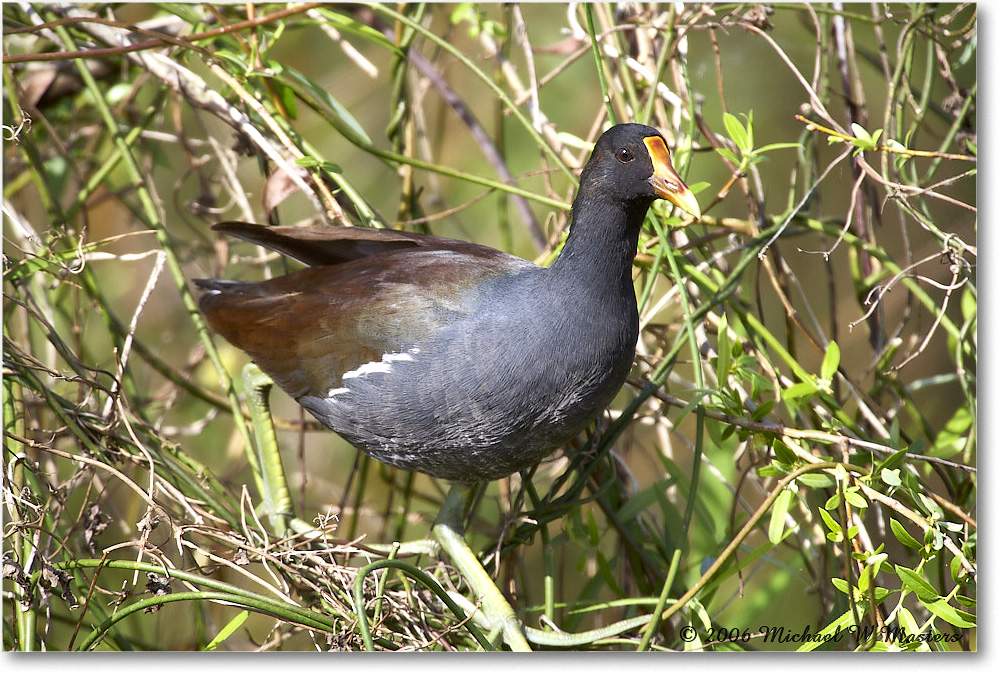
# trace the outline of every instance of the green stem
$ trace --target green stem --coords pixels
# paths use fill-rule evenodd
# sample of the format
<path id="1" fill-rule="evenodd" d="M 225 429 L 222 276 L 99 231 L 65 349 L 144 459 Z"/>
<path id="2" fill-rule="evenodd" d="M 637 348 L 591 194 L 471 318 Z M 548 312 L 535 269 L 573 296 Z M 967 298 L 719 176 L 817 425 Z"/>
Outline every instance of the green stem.
<path id="1" fill-rule="evenodd" d="M 287 531 L 289 518 L 294 517 L 294 510 L 281 459 L 268 399 L 273 380 L 253 363 L 249 363 L 242 369 L 245 395 L 253 426 L 253 452 L 247 455 L 256 482 L 256 486 L 264 501 L 264 510 L 276 534 L 283 534 Z"/>
<path id="2" fill-rule="evenodd" d="M 513 651 L 531 651 L 523 631 L 523 626 L 515 612 L 464 539 L 464 509 L 469 493 L 468 486 L 453 484 L 435 521 L 432 531 L 453 564 L 462 574 L 481 603 L 483 612 L 493 625 L 501 629 L 504 640 Z"/>
<path id="3" fill-rule="evenodd" d="M 166 603 L 209 600 L 262 613 L 267 615 L 276 616 L 311 629 L 329 633 L 333 632 L 334 626 L 303 612 L 289 612 L 294 606 L 261 598 L 251 599 L 243 595 L 215 592 L 196 591 L 192 592 L 171 593 L 167 595 L 145 598 L 120 609 L 112 616 L 96 627 L 80 645 L 79 651 L 90 651 L 111 627 L 135 613 L 150 610 Z"/>
<path id="4" fill-rule="evenodd" d="M 598 77 L 602 94 L 602 99 L 606 108 L 608 119 L 613 125 L 616 119 L 609 92 L 600 51 L 600 47 L 597 39 L 593 13 L 593 3 L 584 3 L 588 33 L 591 41 L 592 51 L 595 61 L 596 70 Z"/>
<path id="5" fill-rule="evenodd" d="M 682 553 L 680 549 L 675 549 L 671 558 L 671 564 L 651 619 L 644 629 L 640 644 L 637 651 L 647 651 L 651 640 L 657 629 L 661 623 L 662 614 L 669 598 L 671 588 L 678 569 Z"/>

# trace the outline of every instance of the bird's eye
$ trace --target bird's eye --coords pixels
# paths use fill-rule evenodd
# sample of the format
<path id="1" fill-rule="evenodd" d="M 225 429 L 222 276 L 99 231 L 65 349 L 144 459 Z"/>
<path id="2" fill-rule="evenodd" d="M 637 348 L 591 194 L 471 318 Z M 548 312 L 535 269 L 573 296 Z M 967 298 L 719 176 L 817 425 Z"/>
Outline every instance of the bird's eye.
<path id="1" fill-rule="evenodd" d="M 632 161 L 634 157 L 632 153 L 629 149 L 625 148 L 619 148 L 616 153 L 616 157 L 620 162 L 625 163 Z"/>

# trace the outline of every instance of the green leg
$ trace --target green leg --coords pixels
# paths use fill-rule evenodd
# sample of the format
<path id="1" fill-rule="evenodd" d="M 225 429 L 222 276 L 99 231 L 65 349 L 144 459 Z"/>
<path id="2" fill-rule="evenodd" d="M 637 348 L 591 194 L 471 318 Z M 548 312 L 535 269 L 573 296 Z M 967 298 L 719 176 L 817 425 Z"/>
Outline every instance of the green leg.
<path id="1" fill-rule="evenodd" d="M 432 531 L 453 564 L 463 575 L 476 595 L 481 601 L 481 608 L 490 625 L 501 630 L 504 640 L 513 651 L 532 651 L 525 637 L 522 624 L 515 612 L 464 539 L 464 510 L 469 494 L 469 487 L 458 484 L 453 484 L 435 521 Z"/>
<path id="2" fill-rule="evenodd" d="M 284 535 L 288 530 L 290 521 L 294 516 L 294 510 L 281 460 L 268 399 L 273 380 L 253 363 L 249 363 L 244 367 L 242 375 L 247 403 L 253 424 L 254 456 L 250 459 L 258 489 L 264 500 L 264 510 L 275 532 Z"/>

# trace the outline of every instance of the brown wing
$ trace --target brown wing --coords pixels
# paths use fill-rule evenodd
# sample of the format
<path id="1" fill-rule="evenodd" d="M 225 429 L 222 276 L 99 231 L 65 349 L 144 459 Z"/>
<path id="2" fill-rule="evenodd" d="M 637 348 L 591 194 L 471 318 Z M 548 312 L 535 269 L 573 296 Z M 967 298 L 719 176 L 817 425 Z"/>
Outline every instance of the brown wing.
<path id="1" fill-rule="evenodd" d="M 416 345 L 469 313 L 467 290 L 487 277 L 532 264 L 487 247 L 449 240 L 449 246 L 431 246 L 433 238 L 421 237 L 418 245 L 371 255 L 339 264 L 311 267 L 264 282 L 197 281 L 206 292 L 198 303 L 213 329 L 246 353 L 283 389 L 296 399 L 306 394 L 321 396 L 340 386 L 344 372 Z M 306 246 L 310 236 L 284 236 L 280 242 L 259 230 L 272 231 L 279 228 L 254 228 L 245 239 L 273 247 L 297 258 L 318 259 L 319 255 L 295 255 L 288 250 Z M 316 228 L 335 235 L 317 242 L 346 241 L 337 228 Z M 379 244 L 396 240 L 388 234 L 382 239 L 353 239 L 349 241 L 375 241 Z M 375 231 L 351 228 L 351 232 L 366 233 Z"/>
<path id="2" fill-rule="evenodd" d="M 269 227 L 247 222 L 230 221 L 213 225 L 213 230 L 274 250 L 311 266 L 331 265 L 398 250 L 425 248 L 456 251 L 479 255 L 491 249 L 467 242 L 428 235 L 393 230 L 356 227 L 300 226 L 283 226 Z"/>

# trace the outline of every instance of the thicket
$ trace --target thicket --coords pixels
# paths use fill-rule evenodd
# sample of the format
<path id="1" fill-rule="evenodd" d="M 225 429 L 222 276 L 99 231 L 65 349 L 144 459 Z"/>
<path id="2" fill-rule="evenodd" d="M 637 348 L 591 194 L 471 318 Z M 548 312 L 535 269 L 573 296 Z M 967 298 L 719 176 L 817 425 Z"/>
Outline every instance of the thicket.
<path id="1" fill-rule="evenodd" d="M 693 225 L 653 208 L 634 265 L 642 328 L 634 371 L 611 411 L 574 444 L 533 470 L 484 487 L 468 528 L 473 544 L 521 614 L 536 647 L 633 650 L 967 650 L 976 648 L 976 38 L 975 4 L 286 5 L 3 5 L 3 351 L 4 649 L 256 649 L 479 649 L 475 613 L 459 576 L 433 554 L 403 557 L 371 545 L 425 538 L 446 486 L 369 461 L 277 395 L 279 437 L 300 516 L 318 527 L 312 538 L 271 531 L 245 452 L 249 432 L 237 377 L 245 357 L 207 330 L 196 308 L 192 277 L 259 278 L 283 273 L 289 263 L 246 245 L 227 244 L 208 229 L 220 220 L 401 227 L 490 244 L 546 264 L 566 233 L 576 174 L 600 130 L 613 121 L 640 121 L 661 128 L 705 215 Z"/>

